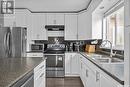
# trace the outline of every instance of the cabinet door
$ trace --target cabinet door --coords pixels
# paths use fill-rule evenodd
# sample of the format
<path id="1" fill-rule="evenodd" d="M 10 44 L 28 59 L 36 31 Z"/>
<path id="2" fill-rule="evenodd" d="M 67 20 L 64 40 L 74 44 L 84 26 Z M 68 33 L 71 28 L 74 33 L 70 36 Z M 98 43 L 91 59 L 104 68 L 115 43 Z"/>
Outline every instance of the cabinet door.
<path id="1" fill-rule="evenodd" d="M 79 76 L 79 59 L 77 53 L 66 53 L 65 56 L 65 75 L 68 76 Z"/>
<path id="2" fill-rule="evenodd" d="M 38 66 L 34 68 L 34 87 L 45 87 L 46 83 L 45 78 L 46 80 L 46 69 L 45 64 L 46 66 L 46 60 L 43 61 L 43 62 L 38 65 Z"/>
<path id="3" fill-rule="evenodd" d="M 64 25 L 64 22 L 65 18 L 64 20 L 65 16 L 64 14 L 56 14 L 56 24 L 59 25 Z"/>
<path id="4" fill-rule="evenodd" d="M 15 24 L 15 15 L 13 14 L 5 14 L 4 17 L 4 22 L 3 26 L 6 27 L 13 27 Z"/>
<path id="5" fill-rule="evenodd" d="M 87 40 L 92 38 L 92 15 L 91 14 L 93 13 L 83 12 L 85 13 L 80 13 L 78 16 L 78 40 Z"/>
<path id="6" fill-rule="evenodd" d="M 85 87 L 86 87 L 86 72 L 85 63 L 84 65 L 83 61 L 79 62 L 81 63 L 81 72 L 80 70 L 81 74 L 80 72 L 80 77 L 84 86 Z"/>
<path id="7" fill-rule="evenodd" d="M 54 14 L 47 14 L 46 17 L 47 21 L 47 25 L 52 25 L 56 24 L 56 15 Z"/>
<path id="8" fill-rule="evenodd" d="M 75 54 L 71 56 L 71 74 L 74 75 L 79 75 L 79 58 L 78 54 Z"/>
<path id="9" fill-rule="evenodd" d="M 102 75 L 100 77 L 100 87 L 124 87 L 119 84 L 110 79 L 109 78 L 109 77 Z"/>
<path id="10" fill-rule="evenodd" d="M 33 40 L 47 40 L 47 33 L 45 28 L 46 20 L 45 21 L 46 17 L 45 19 L 45 14 L 35 13 L 37 14 L 33 13 L 32 14 L 32 23 L 33 21 L 32 25 L 33 27 L 32 32 L 33 30 L 32 34 Z"/>
<path id="11" fill-rule="evenodd" d="M 65 76 L 66 76 L 71 74 L 71 60 L 70 55 L 71 54 L 65 53 Z"/>
<path id="12" fill-rule="evenodd" d="M 14 26 L 19 27 L 27 27 L 27 19 L 26 21 L 28 14 L 27 16 L 27 11 L 25 10 L 16 10 L 15 13 L 15 23 L 16 25 Z"/>
<path id="13" fill-rule="evenodd" d="M 99 76 L 99 72 L 98 72 L 94 70 L 91 69 L 93 68 L 91 68 L 86 65 L 86 71 L 85 75 L 86 73 L 85 77 L 86 75 L 86 80 L 85 87 L 99 87 L 100 85 L 99 78 L 100 80 Z"/>
<path id="14" fill-rule="evenodd" d="M 130 0 L 125 0 L 125 26 L 130 26 Z"/>
<path id="15" fill-rule="evenodd" d="M 65 15 L 65 40 L 77 40 L 78 35 L 77 32 L 77 23 L 78 25 L 77 20 L 77 15 Z"/>
<path id="16" fill-rule="evenodd" d="M 47 25 L 64 25 L 64 14 L 48 14 L 46 15 L 47 21 Z"/>

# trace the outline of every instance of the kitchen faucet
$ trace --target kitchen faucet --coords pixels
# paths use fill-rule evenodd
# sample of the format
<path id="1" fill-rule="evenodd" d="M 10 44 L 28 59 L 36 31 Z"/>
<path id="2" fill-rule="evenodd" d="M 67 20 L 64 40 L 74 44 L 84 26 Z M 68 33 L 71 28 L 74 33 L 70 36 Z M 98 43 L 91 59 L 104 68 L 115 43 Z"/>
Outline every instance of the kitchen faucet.
<path id="1" fill-rule="evenodd" d="M 113 58 L 111 57 L 115 56 L 116 52 L 114 54 L 113 51 L 112 42 L 108 40 L 103 40 L 100 46 L 100 48 L 106 47 L 105 46 L 107 43 L 107 41 L 110 45 L 110 57 Z"/>

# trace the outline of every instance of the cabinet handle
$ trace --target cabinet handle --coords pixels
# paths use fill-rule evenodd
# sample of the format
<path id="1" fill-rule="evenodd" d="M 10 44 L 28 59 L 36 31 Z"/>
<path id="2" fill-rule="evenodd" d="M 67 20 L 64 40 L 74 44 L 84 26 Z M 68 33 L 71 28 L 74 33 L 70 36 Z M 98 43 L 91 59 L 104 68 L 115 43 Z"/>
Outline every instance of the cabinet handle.
<path id="1" fill-rule="evenodd" d="M 88 70 L 86 68 L 86 77 L 88 77 Z"/>
<path id="2" fill-rule="evenodd" d="M 53 24 L 56 24 L 56 20 L 52 21 L 55 23 Z"/>
<path id="3" fill-rule="evenodd" d="M 43 77 L 44 73 L 43 73 L 39 76 L 42 77 Z"/>
<path id="4" fill-rule="evenodd" d="M 81 64 L 81 70 L 82 68 L 82 62 Z"/>
<path id="5" fill-rule="evenodd" d="M 44 68 L 44 65 L 40 67 L 40 69 Z"/>
<path id="6" fill-rule="evenodd" d="M 38 56 L 34 54 L 33 56 Z"/>
<path id="7" fill-rule="evenodd" d="M 100 80 L 100 74 L 97 70 L 96 73 L 96 82 Z"/>

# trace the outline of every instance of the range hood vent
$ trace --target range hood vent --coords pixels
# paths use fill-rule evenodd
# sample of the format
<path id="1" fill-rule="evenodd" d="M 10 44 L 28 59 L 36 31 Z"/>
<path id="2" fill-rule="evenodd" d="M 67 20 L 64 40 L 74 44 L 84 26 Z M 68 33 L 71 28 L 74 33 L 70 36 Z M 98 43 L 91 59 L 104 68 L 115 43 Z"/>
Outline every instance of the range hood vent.
<path id="1" fill-rule="evenodd" d="M 64 31 L 65 26 L 63 25 L 46 25 L 45 28 L 49 31 Z"/>

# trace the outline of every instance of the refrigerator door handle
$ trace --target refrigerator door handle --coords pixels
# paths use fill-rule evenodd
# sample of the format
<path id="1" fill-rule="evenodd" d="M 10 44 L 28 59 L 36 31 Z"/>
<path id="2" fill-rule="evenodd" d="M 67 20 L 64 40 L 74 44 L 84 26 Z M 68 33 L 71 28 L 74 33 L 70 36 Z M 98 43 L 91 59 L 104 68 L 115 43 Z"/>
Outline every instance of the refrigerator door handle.
<path id="1" fill-rule="evenodd" d="M 10 46 L 11 42 L 10 41 L 11 37 L 11 33 L 9 32 L 7 36 L 7 46 L 8 54 L 11 55 L 11 51 Z"/>
<path id="2" fill-rule="evenodd" d="M 7 50 L 7 32 L 4 36 L 4 48 L 6 52 Z"/>

